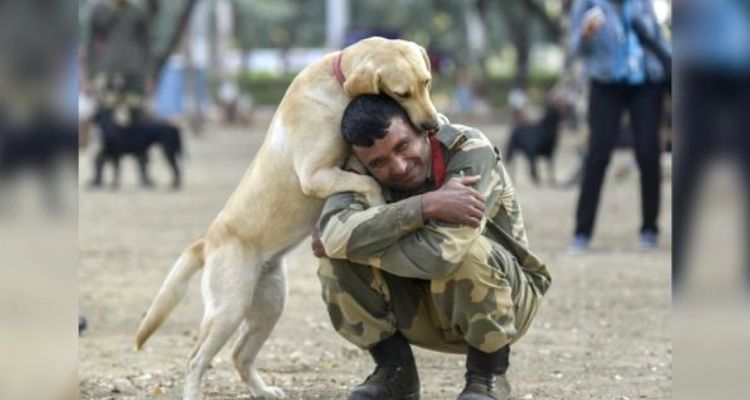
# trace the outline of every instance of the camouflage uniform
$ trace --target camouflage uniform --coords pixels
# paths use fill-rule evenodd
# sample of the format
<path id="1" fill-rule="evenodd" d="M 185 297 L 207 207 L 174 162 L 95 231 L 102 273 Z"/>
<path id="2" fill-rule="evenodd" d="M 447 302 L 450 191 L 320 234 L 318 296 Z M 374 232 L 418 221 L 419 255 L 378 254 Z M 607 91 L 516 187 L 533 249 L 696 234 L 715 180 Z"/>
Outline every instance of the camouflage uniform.
<path id="1" fill-rule="evenodd" d="M 126 1 L 122 9 L 118 9 L 107 1 L 99 1 L 92 10 L 86 48 L 86 62 L 88 73 L 92 77 L 98 110 L 112 117 L 113 121 L 120 126 L 127 126 L 143 108 L 146 82 L 149 71 L 150 52 L 148 26 L 145 14 L 130 1 Z"/>
<path id="2" fill-rule="evenodd" d="M 442 352 L 465 353 L 468 344 L 485 352 L 493 352 L 518 340 L 526 331 L 551 281 L 549 272 L 541 260 L 530 252 L 520 211 L 510 179 L 501 161 L 498 151 L 481 132 L 464 126 L 448 124 L 446 119 L 437 134 L 445 160 L 446 178 L 480 175 L 482 179 L 474 186 L 486 199 L 486 215 L 479 229 L 432 220 L 422 221 L 420 198 L 411 196 L 434 189 L 431 177 L 418 191 L 403 193 L 383 189 L 389 204 L 369 208 L 363 196 L 352 192 L 335 194 L 327 199 L 318 226 L 322 243 L 329 258 L 321 258 L 318 274 L 322 284 L 323 297 L 335 329 L 347 340 L 362 348 L 369 348 L 399 330 L 412 344 Z"/>

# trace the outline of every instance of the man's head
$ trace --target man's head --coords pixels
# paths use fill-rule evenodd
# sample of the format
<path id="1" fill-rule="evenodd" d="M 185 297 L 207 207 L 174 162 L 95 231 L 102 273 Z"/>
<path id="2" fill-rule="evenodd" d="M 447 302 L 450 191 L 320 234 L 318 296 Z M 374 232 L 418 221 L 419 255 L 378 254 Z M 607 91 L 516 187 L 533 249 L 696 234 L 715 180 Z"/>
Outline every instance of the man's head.
<path id="1" fill-rule="evenodd" d="M 354 153 L 376 179 L 386 186 L 401 190 L 413 190 L 423 185 L 428 174 L 428 166 L 430 158 L 430 148 L 427 135 L 414 127 L 404 109 L 393 99 L 384 95 L 365 95 L 357 97 L 347 106 L 342 119 L 342 133 L 345 139 L 352 147 Z"/>

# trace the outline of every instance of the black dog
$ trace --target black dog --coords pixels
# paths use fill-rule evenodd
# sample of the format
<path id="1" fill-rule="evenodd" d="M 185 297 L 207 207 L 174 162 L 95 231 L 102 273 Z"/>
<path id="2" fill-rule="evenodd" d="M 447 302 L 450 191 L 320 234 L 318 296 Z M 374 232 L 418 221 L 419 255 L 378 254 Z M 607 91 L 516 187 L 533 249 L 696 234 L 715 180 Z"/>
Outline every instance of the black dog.
<path id="1" fill-rule="evenodd" d="M 560 100 L 551 99 L 547 101 L 544 115 L 541 121 L 531 124 L 521 125 L 514 128 L 506 146 L 505 157 L 506 163 L 510 166 L 515 152 L 519 150 L 525 154 L 529 162 L 530 173 L 534 183 L 539 185 L 539 177 L 536 160 L 541 157 L 547 160 L 551 183 L 555 184 L 554 155 L 558 142 L 560 123 L 567 113 L 567 106 Z"/>
<path id="2" fill-rule="evenodd" d="M 127 126 L 119 126 L 114 123 L 111 112 L 101 111 L 93 118 L 101 130 L 102 146 L 95 158 L 94 166 L 95 174 L 90 184 L 93 187 L 100 187 L 102 183 L 102 174 L 105 162 L 110 161 L 113 165 L 114 170 L 113 187 L 118 187 L 120 178 L 119 163 L 121 156 L 127 154 L 135 155 L 138 160 L 141 184 L 145 187 L 152 187 L 153 183 L 148 173 L 148 151 L 151 145 L 159 144 L 172 170 L 173 176 L 172 187 L 177 190 L 181 185 L 181 173 L 177 158 L 182 154 L 182 144 L 179 129 L 171 124 L 142 117 L 137 118 Z"/>
<path id="3" fill-rule="evenodd" d="M 13 124 L 0 112 L 0 195 L 15 178 L 28 172 L 34 173 L 43 185 L 44 195 L 44 200 L 49 211 L 55 212 L 64 210 L 65 206 L 59 186 L 61 166 L 68 166 L 75 169 L 78 142 L 75 124 L 58 117 L 38 117 L 27 123 L 21 124 Z"/>

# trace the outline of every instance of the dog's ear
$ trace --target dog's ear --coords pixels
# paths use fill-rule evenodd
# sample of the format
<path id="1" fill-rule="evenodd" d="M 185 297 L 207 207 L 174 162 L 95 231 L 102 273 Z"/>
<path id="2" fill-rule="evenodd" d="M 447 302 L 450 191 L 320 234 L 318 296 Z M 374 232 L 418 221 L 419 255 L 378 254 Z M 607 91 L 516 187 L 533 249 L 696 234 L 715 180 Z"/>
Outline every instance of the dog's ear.
<path id="1" fill-rule="evenodd" d="M 419 48 L 425 63 L 428 71 L 431 72 L 431 65 L 429 57 L 426 51 L 423 47 L 418 45 Z"/>
<path id="2" fill-rule="evenodd" d="M 350 76 L 346 78 L 343 87 L 347 94 L 352 97 L 367 94 L 380 94 L 381 73 L 380 70 L 373 67 L 371 63 L 366 63 L 357 67 Z"/>

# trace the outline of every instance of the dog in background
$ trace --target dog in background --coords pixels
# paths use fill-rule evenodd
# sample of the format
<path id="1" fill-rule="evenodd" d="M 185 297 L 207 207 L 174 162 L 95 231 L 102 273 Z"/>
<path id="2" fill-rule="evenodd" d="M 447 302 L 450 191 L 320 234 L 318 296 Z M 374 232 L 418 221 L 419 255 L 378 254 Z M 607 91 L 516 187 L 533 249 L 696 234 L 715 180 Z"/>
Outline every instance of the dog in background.
<path id="1" fill-rule="evenodd" d="M 554 164 L 555 151 L 557 147 L 561 121 L 572 113 L 572 105 L 563 95 L 554 94 L 549 96 L 545 104 L 545 109 L 542 119 L 538 122 L 519 125 L 514 128 L 506 145 L 504 158 L 508 166 L 512 168 L 512 161 L 516 152 L 521 151 L 526 157 L 529 163 L 529 170 L 533 182 L 538 185 L 540 180 L 537 164 L 537 159 L 542 158 L 546 160 L 548 167 L 549 175 L 548 179 L 552 185 L 556 184 Z"/>
<path id="2" fill-rule="evenodd" d="M 179 128 L 167 122 L 155 120 L 138 114 L 129 125 L 121 126 L 115 122 L 111 111 L 99 110 L 94 117 L 94 121 L 101 131 L 101 146 L 95 157 L 94 164 L 94 176 L 90 182 L 90 187 L 101 187 L 103 183 L 103 170 L 107 160 L 113 165 L 113 176 L 112 187 L 119 187 L 120 179 L 120 160 L 123 155 L 130 154 L 137 158 L 139 169 L 140 182 L 143 187 L 153 187 L 153 182 L 148 173 L 148 150 L 153 145 L 158 145 L 161 149 L 170 166 L 172 173 L 172 189 L 179 189 L 181 185 L 181 172 L 178 159 L 182 152 L 182 142 Z"/>
<path id="3" fill-rule="evenodd" d="M 280 388 L 266 385 L 255 367 L 256 357 L 280 317 L 286 298 L 286 274 L 281 262 L 286 253 L 310 235 L 327 197 L 334 193 L 351 191 L 362 193 L 372 205 L 384 203 L 380 187 L 373 178 L 344 171 L 340 167 L 351 152 L 339 131 L 343 112 L 352 97 L 365 94 L 387 94 L 398 101 L 418 128 L 427 131 L 438 128 L 438 115 L 430 98 L 431 70 L 426 51 L 416 43 L 372 37 L 358 42 L 341 51 L 329 54 L 302 70 L 291 83 L 272 120 L 265 139 L 238 186 L 204 236 L 185 249 L 170 271 L 136 333 L 136 348 L 140 349 L 184 296 L 191 276 L 203 268 L 201 291 L 205 307 L 198 342 L 189 356 L 183 400 L 201 399 L 201 380 L 212 359 L 239 327 L 240 334 L 233 351 L 234 366 L 254 397 L 281 398 L 285 395 Z"/>

